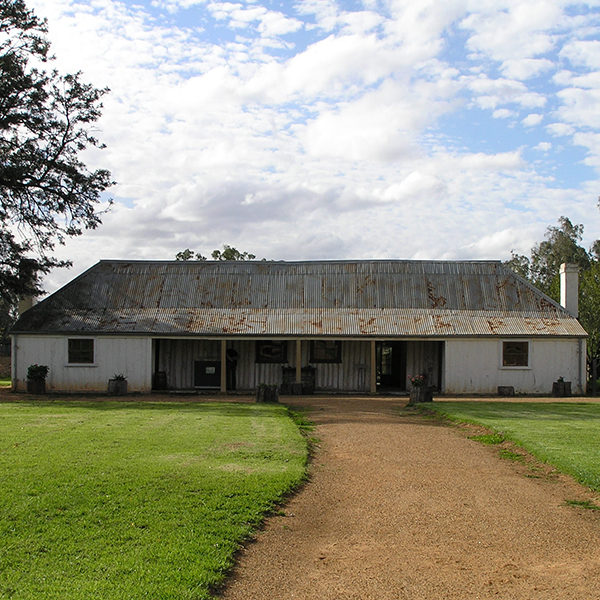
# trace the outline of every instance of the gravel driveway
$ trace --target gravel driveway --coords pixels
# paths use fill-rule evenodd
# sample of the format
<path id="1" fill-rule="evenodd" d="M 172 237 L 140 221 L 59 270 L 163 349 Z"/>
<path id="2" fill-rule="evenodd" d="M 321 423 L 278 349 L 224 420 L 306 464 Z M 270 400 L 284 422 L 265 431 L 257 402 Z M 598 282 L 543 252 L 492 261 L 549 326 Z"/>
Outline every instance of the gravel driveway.
<path id="1" fill-rule="evenodd" d="M 259 600 L 300 599 L 323 600 L 375 599 L 446 600 L 450 599 L 587 600 L 600 599 L 600 512 L 566 506 L 564 502 L 584 492 L 567 478 L 529 478 L 512 463 L 499 458 L 496 450 L 471 440 L 459 430 L 399 409 L 402 402 L 392 398 L 304 397 L 284 400 L 288 403 L 310 408 L 320 443 L 313 460 L 310 481 L 284 508 L 285 515 L 272 517 L 242 553 L 233 576 L 221 595 L 224 600 Z"/>

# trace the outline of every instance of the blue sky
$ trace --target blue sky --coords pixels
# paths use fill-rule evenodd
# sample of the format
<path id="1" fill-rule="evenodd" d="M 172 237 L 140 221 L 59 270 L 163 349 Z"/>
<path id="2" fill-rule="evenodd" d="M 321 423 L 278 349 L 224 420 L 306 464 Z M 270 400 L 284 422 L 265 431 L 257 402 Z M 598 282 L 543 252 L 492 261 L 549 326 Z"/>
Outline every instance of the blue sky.
<path id="1" fill-rule="evenodd" d="M 99 229 L 67 243 L 58 255 L 75 260 L 73 270 L 52 273 L 46 284 L 50 291 L 102 258 L 169 259 L 185 247 L 206 254 L 226 243 L 268 259 L 403 258 L 428 259 L 507 259 L 511 250 L 526 254 L 562 214 L 585 226 L 585 245 L 600 237 L 600 180 L 600 2 L 573 3 L 562 0 L 370 0 L 339 2 L 327 0 L 214 2 L 202 0 L 157 0 L 150 2 L 31 0 L 28 5 L 47 20 L 57 66 L 62 72 L 82 71 L 86 80 L 111 89 L 97 135 L 108 147 L 85 156 L 90 166 L 110 168 L 117 183 L 110 191 L 115 203 Z"/>

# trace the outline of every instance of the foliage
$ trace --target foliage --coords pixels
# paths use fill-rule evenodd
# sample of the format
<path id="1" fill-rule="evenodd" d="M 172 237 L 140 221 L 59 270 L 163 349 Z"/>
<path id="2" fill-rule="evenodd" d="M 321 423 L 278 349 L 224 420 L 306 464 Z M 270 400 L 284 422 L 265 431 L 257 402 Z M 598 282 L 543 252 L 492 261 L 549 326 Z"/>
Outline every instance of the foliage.
<path id="1" fill-rule="evenodd" d="M 9 337 L 8 332 L 16 320 L 16 306 L 3 298 L 0 298 L 0 344 L 9 342 Z"/>
<path id="2" fill-rule="evenodd" d="M 39 381 L 45 380 L 50 370 L 48 366 L 44 365 L 33 364 L 28 367 L 27 374 L 27 379 Z"/>
<path id="3" fill-rule="evenodd" d="M 217 249 L 212 252 L 211 255 L 212 260 L 219 261 L 231 260 L 238 261 L 253 260 L 257 257 L 255 255 L 247 252 L 240 252 L 235 248 L 228 245 L 223 245 L 223 252 Z M 209 260 L 200 253 L 196 253 L 188 248 L 176 254 L 176 260 L 185 261 L 194 259 L 204 261 Z"/>
<path id="4" fill-rule="evenodd" d="M 558 226 L 548 226 L 544 240 L 533 247 L 531 251 L 531 258 L 513 252 L 510 260 L 505 263 L 518 274 L 531 281 L 537 288 L 558 301 L 559 293 L 558 281 L 560 265 L 564 263 L 570 263 L 577 264 L 583 271 L 590 267 L 590 257 L 587 251 L 579 245 L 582 239 L 584 228 L 582 224 L 574 225 L 568 218 L 561 216 L 558 220 Z"/>
<path id="5" fill-rule="evenodd" d="M 600 490 L 600 446 L 598 442 L 600 435 L 600 404 L 595 403 L 483 402 L 444 402 L 427 407 L 451 419 L 482 425 L 519 445 L 542 461 L 550 463 L 562 471 L 573 476 L 581 483 L 595 490 Z"/>
<path id="6" fill-rule="evenodd" d="M 0 0 L 0 287 L 3 301 L 14 305 L 19 297 L 34 295 L 41 293 L 40 278 L 52 268 L 68 266 L 69 261 L 60 261 L 48 255 L 57 243 L 63 244 L 68 236 L 80 235 L 83 229 L 94 229 L 100 224 L 100 213 L 97 209 L 101 193 L 111 185 L 110 173 L 105 170 L 89 171 L 79 157 L 88 147 L 103 147 L 93 135 L 92 125 L 101 117 L 101 99 L 108 89 L 100 90 L 80 81 L 80 73 L 61 75 L 55 70 L 47 71 L 42 66 L 53 58 L 49 53 L 50 44 L 45 35 L 47 31 L 46 21 L 40 19 L 24 5 L 23 0 Z"/>
<path id="7" fill-rule="evenodd" d="M 573 224 L 568 218 L 561 216 L 558 221 L 558 226 L 548 227 L 544 240 L 533 247 L 531 251 L 531 258 L 513 252 L 510 260 L 504 264 L 529 281 L 556 301 L 560 302 L 560 264 L 565 263 L 577 264 L 580 268 L 579 307 L 579 320 L 589 335 L 587 345 L 589 358 L 600 358 L 600 239 L 594 242 L 588 252 L 580 244 L 584 230 L 583 224 Z"/>
<path id="8" fill-rule="evenodd" d="M 113 380 L 120 381 L 125 381 L 127 378 L 124 374 L 120 373 L 118 374 L 114 374 L 113 376 Z"/>
<path id="9" fill-rule="evenodd" d="M 0 439 L 4 440 L 0 461 L 3 483 L 0 490 L 0 565 L 0 598 L 83 600 L 89 598 L 207 600 L 232 566 L 235 552 L 260 524 L 264 516 L 304 479 L 307 455 L 306 443 L 283 406 L 274 404 L 72 402 L 13 402 L 0 404 Z"/>
<path id="10" fill-rule="evenodd" d="M 413 387 L 418 388 L 422 388 L 426 387 L 427 383 L 427 379 L 426 375 L 422 374 L 421 375 L 415 376 L 408 376 L 408 378 Z"/>

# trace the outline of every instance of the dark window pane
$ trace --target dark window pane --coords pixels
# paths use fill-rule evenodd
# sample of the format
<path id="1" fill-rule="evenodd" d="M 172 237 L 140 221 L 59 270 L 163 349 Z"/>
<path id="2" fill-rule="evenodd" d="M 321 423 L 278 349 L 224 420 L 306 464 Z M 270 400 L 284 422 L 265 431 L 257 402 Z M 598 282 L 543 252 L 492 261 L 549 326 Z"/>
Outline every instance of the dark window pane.
<path id="1" fill-rule="evenodd" d="M 76 339 L 68 339 L 68 364 L 94 364 L 94 339 Z"/>
<path id="2" fill-rule="evenodd" d="M 503 342 L 503 366 L 528 366 L 528 342 L 519 342 L 516 341 L 512 342 Z"/>
<path id="3" fill-rule="evenodd" d="M 287 363 L 287 341 L 257 341 L 256 346 L 256 362 L 261 363 Z"/>
<path id="4" fill-rule="evenodd" d="M 333 340 L 318 340 L 311 342 L 311 352 L 310 363 L 341 363 L 341 342 Z"/>

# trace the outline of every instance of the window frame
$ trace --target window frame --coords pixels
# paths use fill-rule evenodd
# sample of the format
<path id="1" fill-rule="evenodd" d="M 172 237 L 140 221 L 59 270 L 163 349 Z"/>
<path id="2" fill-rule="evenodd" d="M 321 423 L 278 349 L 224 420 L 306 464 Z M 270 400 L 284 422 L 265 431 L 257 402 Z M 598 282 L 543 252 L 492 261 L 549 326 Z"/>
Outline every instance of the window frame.
<path id="1" fill-rule="evenodd" d="M 257 340 L 255 346 L 255 363 L 260 364 L 288 364 L 288 340 Z M 279 355 L 274 356 L 272 350 L 277 345 L 280 349 Z M 271 356 L 269 357 L 266 351 L 270 346 L 271 350 Z"/>
<path id="2" fill-rule="evenodd" d="M 92 337 L 68 337 L 66 340 L 66 366 L 85 367 L 90 367 L 97 366 L 97 349 L 96 338 Z M 71 358 L 72 351 L 71 346 L 71 342 L 82 342 L 84 341 L 88 341 L 92 343 L 92 361 L 80 362 L 72 361 Z M 85 352 L 81 350 L 78 350 L 80 355 Z"/>
<path id="3" fill-rule="evenodd" d="M 518 339 L 520 340 L 504 340 L 501 342 L 500 365 L 502 369 L 519 369 L 523 370 L 527 369 L 531 369 L 531 350 L 532 348 L 530 340 Z M 526 360 L 525 364 L 507 364 L 507 353 L 510 345 L 520 345 L 522 344 L 526 345 Z M 516 356 L 518 361 L 519 354 L 517 353 L 512 354 Z"/>
<path id="4" fill-rule="evenodd" d="M 309 363 L 320 364 L 338 364 L 342 363 L 342 344 L 341 340 L 311 340 L 310 345 L 310 356 Z M 331 344 L 332 342 L 335 346 L 335 357 L 330 358 L 317 356 L 317 344 Z M 328 348 L 321 348 L 320 350 L 327 352 Z"/>

